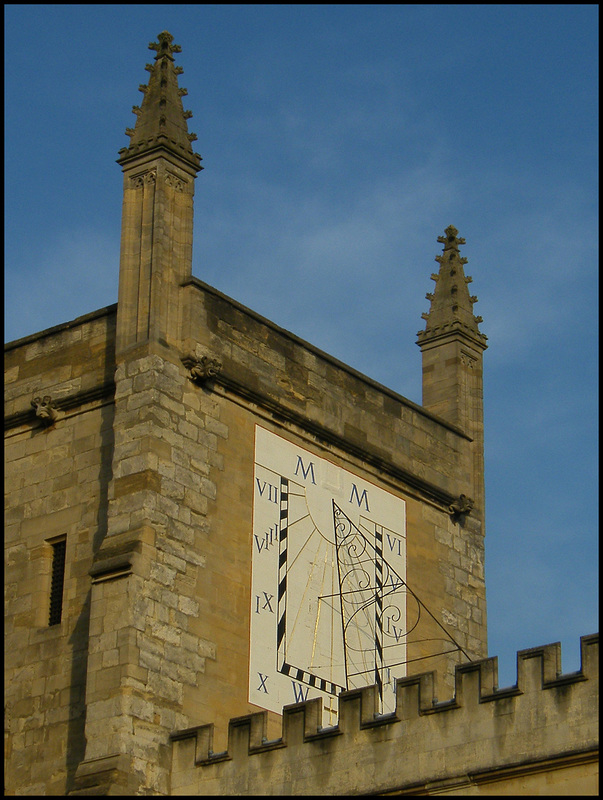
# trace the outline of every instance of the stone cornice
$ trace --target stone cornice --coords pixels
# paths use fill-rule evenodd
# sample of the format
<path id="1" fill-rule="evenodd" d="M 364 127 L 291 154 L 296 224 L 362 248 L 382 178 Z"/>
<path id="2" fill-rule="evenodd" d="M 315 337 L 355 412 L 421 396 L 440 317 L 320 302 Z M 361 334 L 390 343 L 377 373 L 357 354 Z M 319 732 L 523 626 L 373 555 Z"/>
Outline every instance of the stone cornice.
<path id="1" fill-rule="evenodd" d="M 280 425 L 293 425 L 305 432 L 310 434 L 321 444 L 334 447 L 379 471 L 395 481 L 396 485 L 402 483 L 439 507 L 443 507 L 452 515 L 451 509 L 458 501 L 458 497 L 382 457 L 369 448 L 353 442 L 347 437 L 340 435 L 323 425 L 269 397 L 265 394 L 249 387 L 220 368 L 201 384 L 207 389 L 215 391 L 215 387 L 219 386 L 227 393 L 231 393 L 251 404 L 258 406 L 270 416 L 273 421 Z M 182 356 L 182 362 L 191 371 L 196 363 L 191 356 Z"/>
<path id="2" fill-rule="evenodd" d="M 433 345 L 445 343 L 446 341 L 463 340 L 479 350 L 483 350 L 487 349 L 487 336 L 478 332 L 477 336 L 469 327 L 459 322 L 453 322 L 434 327 L 426 330 L 421 330 L 417 332 L 417 345 L 422 348 L 428 348 L 428 345 Z"/>
<path id="3" fill-rule="evenodd" d="M 464 439 L 471 441 L 471 437 L 460 428 L 436 415 L 384 385 L 372 379 L 306 341 L 289 331 L 279 326 L 273 322 L 197 278 L 193 276 L 180 285 L 184 287 L 194 287 L 210 294 L 226 302 L 238 310 L 273 330 L 285 338 L 300 346 L 327 362 L 387 396 L 396 400 L 413 411 L 433 421 Z"/>
<path id="4" fill-rule="evenodd" d="M 100 385 L 59 399 L 53 402 L 53 408 L 62 414 L 87 404 L 105 400 L 113 401 L 115 390 L 115 382 L 112 380 Z M 27 409 L 4 417 L 4 427 L 5 431 L 24 425 L 37 426 L 38 420 L 35 413 L 30 406 Z"/>

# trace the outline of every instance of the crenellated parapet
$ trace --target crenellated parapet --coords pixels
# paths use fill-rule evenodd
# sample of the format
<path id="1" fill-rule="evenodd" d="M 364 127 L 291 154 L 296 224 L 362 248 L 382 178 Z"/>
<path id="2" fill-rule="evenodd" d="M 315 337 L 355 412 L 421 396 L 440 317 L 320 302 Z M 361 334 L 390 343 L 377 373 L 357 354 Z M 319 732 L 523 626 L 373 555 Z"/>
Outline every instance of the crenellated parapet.
<path id="1" fill-rule="evenodd" d="M 497 687 L 497 657 L 457 666 L 454 697 L 443 702 L 437 699 L 434 672 L 398 679 L 395 713 L 377 716 L 375 686 L 341 693 L 338 725 L 323 729 L 320 699 L 284 707 L 281 738 L 266 739 L 267 719 L 265 711 L 230 720 L 227 751 L 213 752 L 213 725 L 204 725 L 172 734 L 173 748 L 172 794 L 345 794 L 394 792 L 420 794 L 472 791 L 484 784 L 498 785 L 488 793 L 531 792 L 540 779 L 564 786 L 567 794 L 590 794 L 598 751 L 598 634 L 581 638 L 581 670 L 561 675 L 561 649 L 559 643 L 524 650 L 517 653 L 517 683 L 507 688 Z"/>

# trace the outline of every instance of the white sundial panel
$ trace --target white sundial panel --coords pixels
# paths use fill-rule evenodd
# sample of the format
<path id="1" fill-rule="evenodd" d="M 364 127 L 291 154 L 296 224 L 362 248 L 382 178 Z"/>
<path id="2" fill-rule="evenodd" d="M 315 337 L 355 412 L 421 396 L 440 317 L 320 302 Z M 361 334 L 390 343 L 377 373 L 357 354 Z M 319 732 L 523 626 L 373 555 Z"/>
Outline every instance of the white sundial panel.
<path id="1" fill-rule="evenodd" d="M 377 683 L 380 697 L 380 712 L 392 711 L 395 706 L 395 678 L 405 675 L 406 649 L 406 512 L 405 501 L 393 494 L 263 428 L 256 426 L 250 638 L 249 702 L 281 714 L 283 705 L 322 696 L 325 725 L 335 722 L 338 693 L 343 690 Z"/>

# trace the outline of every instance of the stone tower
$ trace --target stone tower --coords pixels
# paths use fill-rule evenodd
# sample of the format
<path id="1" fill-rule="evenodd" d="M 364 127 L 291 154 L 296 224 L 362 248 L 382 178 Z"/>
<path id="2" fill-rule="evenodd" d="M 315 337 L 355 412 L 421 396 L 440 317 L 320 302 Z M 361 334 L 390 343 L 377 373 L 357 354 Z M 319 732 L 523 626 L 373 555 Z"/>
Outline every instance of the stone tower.
<path id="1" fill-rule="evenodd" d="M 129 146 L 120 151 L 124 188 L 118 303 L 7 344 L 5 366 L 5 793 L 9 795 L 170 795 L 394 792 L 435 793 L 490 785 L 520 795 L 530 774 L 549 792 L 551 770 L 562 792 L 579 794 L 594 784 L 597 693 L 595 637 L 583 638 L 583 672 L 559 677 L 560 651 L 553 644 L 518 656 L 518 687 L 496 689 L 496 659 L 487 659 L 484 549 L 482 358 L 487 339 L 478 329 L 456 229 L 448 227 L 425 329 L 418 334 L 423 357 L 423 406 L 411 402 L 191 275 L 193 190 L 201 159 L 192 149 L 174 55 L 180 50 L 165 31 L 149 47 L 156 53 Z"/>
<path id="2" fill-rule="evenodd" d="M 473 305 L 479 298 L 469 294 L 468 285 L 473 280 L 463 272 L 467 259 L 460 255 L 459 247 L 466 243 L 451 224 L 437 240 L 444 245 L 442 255 L 435 256 L 440 265 L 439 272 L 431 275 L 436 284 L 434 292 L 425 295 L 431 302 L 430 310 L 422 315 L 426 322 L 425 329 L 418 332 L 418 343 L 422 352 L 422 407 L 464 430 L 471 439 L 471 465 L 468 485 L 471 493 L 459 501 L 459 510 L 471 510 L 471 516 L 480 520 L 483 536 L 485 520 L 483 395 L 483 353 L 486 348 L 487 337 L 479 331 L 478 325 L 483 319 L 473 314 Z"/>
<path id="3" fill-rule="evenodd" d="M 268 739 L 280 735 L 283 707 L 303 700 L 322 705 L 321 725 L 336 727 L 343 695 L 376 685 L 376 714 L 394 712 L 397 681 L 433 670 L 443 693 L 455 690 L 455 669 L 486 655 L 486 606 L 484 572 L 481 360 L 485 340 L 472 313 L 456 231 L 449 227 L 426 329 L 418 335 L 424 363 L 424 406 L 412 403 L 191 275 L 194 181 L 201 167 L 188 130 L 172 36 L 164 31 L 149 48 L 156 53 L 128 146 L 118 153 L 124 181 L 118 304 L 7 345 L 7 674 L 8 786 L 14 794 L 171 794 L 173 742 L 193 726 L 213 724 L 215 750 L 227 747 L 231 719 L 261 711 Z"/>

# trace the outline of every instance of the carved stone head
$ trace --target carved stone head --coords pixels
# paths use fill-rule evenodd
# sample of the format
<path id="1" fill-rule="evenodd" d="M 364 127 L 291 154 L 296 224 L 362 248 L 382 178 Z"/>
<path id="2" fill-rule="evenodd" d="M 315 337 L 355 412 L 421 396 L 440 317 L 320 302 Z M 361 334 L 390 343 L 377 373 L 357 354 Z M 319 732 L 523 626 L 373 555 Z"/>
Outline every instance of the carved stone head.
<path id="1" fill-rule="evenodd" d="M 43 424 L 47 426 L 52 425 L 56 420 L 58 416 L 58 413 L 52 402 L 52 397 L 48 395 L 41 398 L 37 397 L 32 400 L 31 404 L 35 411 L 36 416 L 39 417 Z"/>

